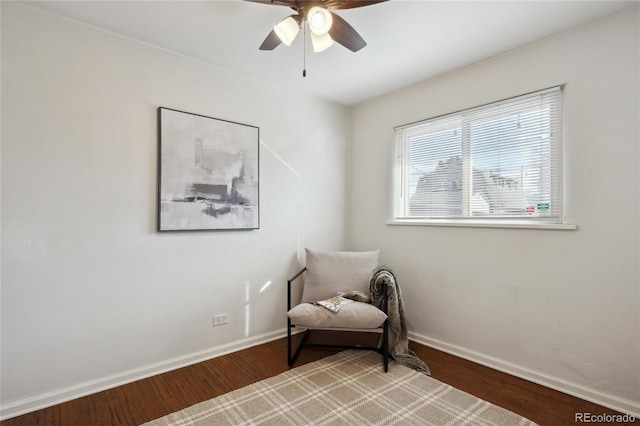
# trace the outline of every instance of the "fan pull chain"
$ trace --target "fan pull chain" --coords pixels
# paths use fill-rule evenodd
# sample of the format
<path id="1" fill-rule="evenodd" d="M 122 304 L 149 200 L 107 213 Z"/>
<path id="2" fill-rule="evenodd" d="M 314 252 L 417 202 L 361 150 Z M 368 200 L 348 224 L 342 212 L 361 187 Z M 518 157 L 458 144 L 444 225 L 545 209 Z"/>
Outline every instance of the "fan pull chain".
<path id="1" fill-rule="evenodd" d="M 307 40 L 306 29 L 307 31 L 307 26 L 305 22 L 303 22 L 303 71 L 302 73 L 303 77 L 306 77 L 306 58 Z"/>

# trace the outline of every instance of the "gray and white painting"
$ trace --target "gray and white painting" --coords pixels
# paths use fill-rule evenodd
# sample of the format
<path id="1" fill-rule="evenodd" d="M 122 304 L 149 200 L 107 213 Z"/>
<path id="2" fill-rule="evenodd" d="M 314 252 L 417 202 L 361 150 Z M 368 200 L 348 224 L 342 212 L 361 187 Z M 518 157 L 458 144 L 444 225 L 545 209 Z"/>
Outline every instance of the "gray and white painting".
<path id="1" fill-rule="evenodd" d="M 159 231 L 178 230 L 255 229 L 259 228 L 259 128 L 159 107 L 160 133 Z"/>

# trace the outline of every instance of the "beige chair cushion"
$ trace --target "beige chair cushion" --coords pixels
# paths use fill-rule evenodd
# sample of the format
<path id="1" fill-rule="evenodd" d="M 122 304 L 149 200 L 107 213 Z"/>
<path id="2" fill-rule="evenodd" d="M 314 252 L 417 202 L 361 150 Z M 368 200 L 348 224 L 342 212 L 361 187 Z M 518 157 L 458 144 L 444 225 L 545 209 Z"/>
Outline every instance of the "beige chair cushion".
<path id="1" fill-rule="evenodd" d="M 373 329 L 380 327 L 388 317 L 385 313 L 371 304 L 359 302 L 354 302 L 343 306 L 338 312 L 333 312 L 321 306 L 308 303 L 302 303 L 291 309 L 287 314 L 291 320 L 293 325 L 312 328 L 317 327 L 322 328 L 335 327 L 350 328 Z"/>
<path id="2" fill-rule="evenodd" d="M 302 302 L 314 302 L 335 296 L 340 292 L 360 291 L 369 294 L 369 280 L 372 273 L 379 265 L 380 250 L 364 252 L 331 252 L 306 249 L 306 265 L 307 269 L 303 291 Z"/>

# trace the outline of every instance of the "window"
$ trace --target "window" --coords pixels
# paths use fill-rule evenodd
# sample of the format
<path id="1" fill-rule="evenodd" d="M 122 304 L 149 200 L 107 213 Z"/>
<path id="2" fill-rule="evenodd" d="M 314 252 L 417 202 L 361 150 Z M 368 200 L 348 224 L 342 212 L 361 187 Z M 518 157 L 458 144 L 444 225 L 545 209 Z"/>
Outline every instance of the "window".
<path id="1" fill-rule="evenodd" d="M 514 224 L 562 224 L 562 120 L 561 87 L 545 90 L 395 128 L 396 146 L 394 222 L 428 222 Z"/>

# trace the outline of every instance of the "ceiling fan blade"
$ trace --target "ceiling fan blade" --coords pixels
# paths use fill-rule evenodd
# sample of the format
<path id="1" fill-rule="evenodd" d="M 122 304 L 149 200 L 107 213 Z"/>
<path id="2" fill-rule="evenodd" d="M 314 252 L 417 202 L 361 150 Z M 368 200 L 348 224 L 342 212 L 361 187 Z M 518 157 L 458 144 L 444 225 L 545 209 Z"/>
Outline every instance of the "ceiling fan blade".
<path id="1" fill-rule="evenodd" d="M 273 29 L 265 39 L 262 44 L 259 48 L 259 50 L 272 50 L 274 49 L 281 44 L 281 40 L 280 39 L 277 35 Z"/>
<path id="2" fill-rule="evenodd" d="M 318 6 L 329 9 L 349 9 L 362 7 L 388 1 L 389 0 L 243 0 L 249 2 L 273 5 L 286 6 L 296 10 L 302 5 L 305 5 L 309 8 L 313 6 Z"/>
<path id="3" fill-rule="evenodd" d="M 289 7 L 294 8 L 296 7 L 297 1 L 295 0 L 243 0 L 246 1 L 256 3 L 266 4 L 270 5 L 285 6 Z"/>
<path id="4" fill-rule="evenodd" d="M 388 1 L 386 0 L 327 0 L 325 3 L 325 7 L 329 9 L 348 9 L 362 7 Z"/>
<path id="5" fill-rule="evenodd" d="M 333 18 L 333 23 L 329 33 L 332 39 L 336 42 L 342 45 L 353 52 L 357 52 L 358 51 L 367 45 L 366 41 L 359 35 L 355 29 L 342 18 L 335 14 L 330 12 Z"/>

